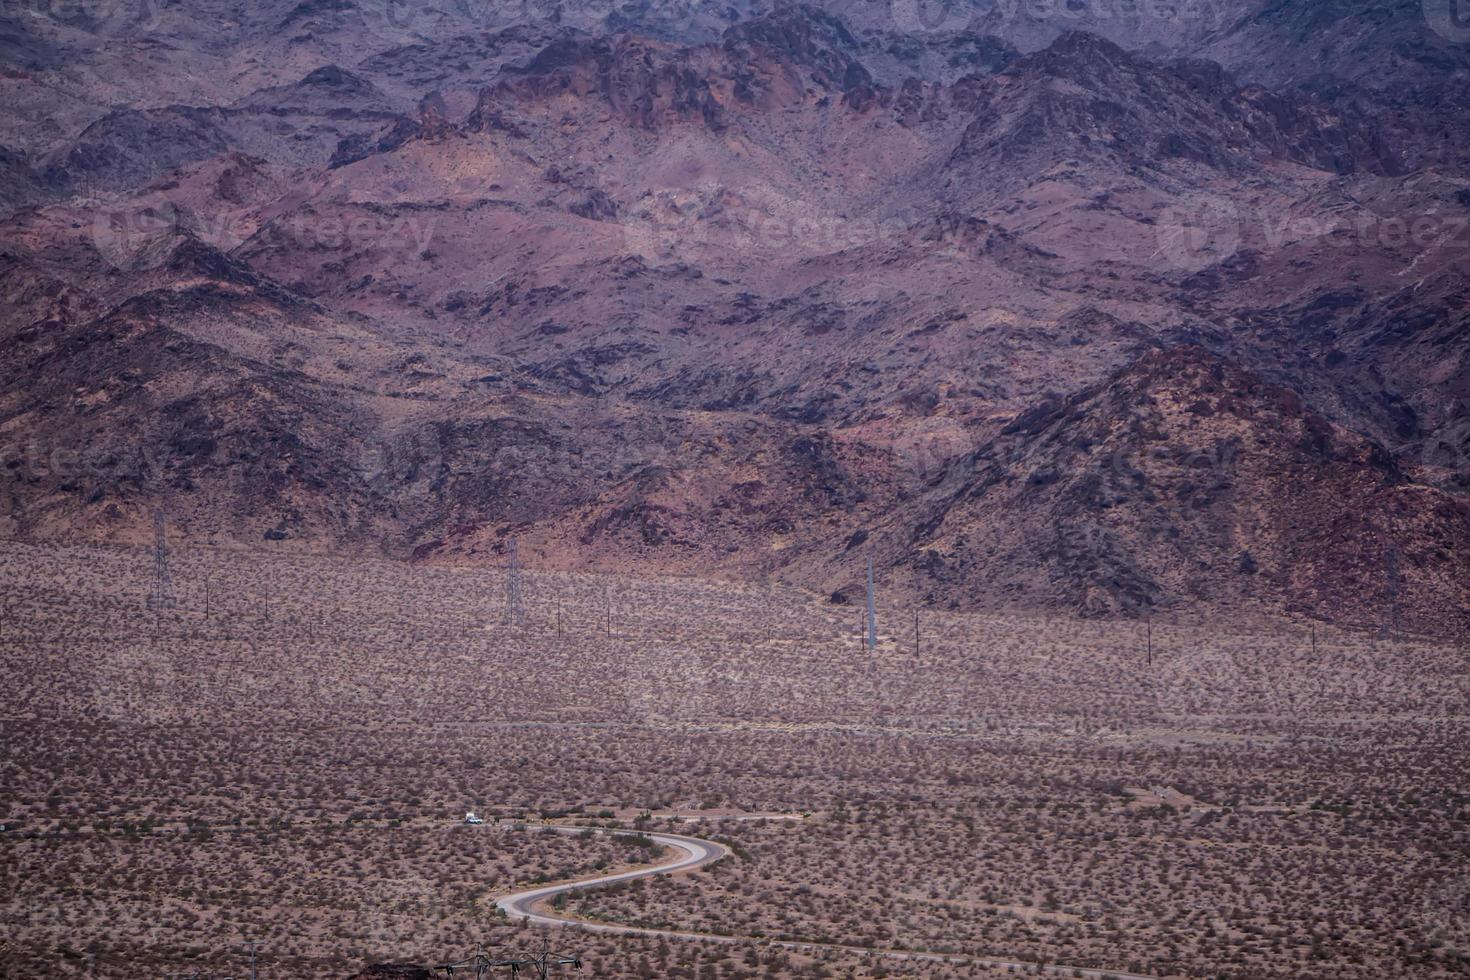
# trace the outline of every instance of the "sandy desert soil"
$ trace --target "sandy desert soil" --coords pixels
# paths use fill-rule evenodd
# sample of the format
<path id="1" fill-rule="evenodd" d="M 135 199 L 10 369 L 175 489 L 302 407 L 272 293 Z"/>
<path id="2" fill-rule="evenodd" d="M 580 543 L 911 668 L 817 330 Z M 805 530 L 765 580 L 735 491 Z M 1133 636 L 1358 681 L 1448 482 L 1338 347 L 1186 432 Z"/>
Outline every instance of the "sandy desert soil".
<path id="1" fill-rule="evenodd" d="M 544 834 L 519 822 L 547 818 L 679 830 L 731 843 L 735 856 L 702 870 L 575 898 L 567 906 L 585 916 L 743 935 L 997 956 L 1181 977 L 1450 977 L 1469 970 L 1470 676 L 1462 647 L 1265 617 L 1219 622 L 1156 621 L 1141 623 L 920 611 L 916 650 L 913 609 L 879 603 L 880 645 L 870 652 L 858 642 L 859 609 L 777 586 L 524 572 L 525 620 L 505 625 L 503 571 L 200 549 L 170 556 L 177 608 L 157 615 L 145 609 L 152 558 L 145 550 L 7 545 L 0 555 L 0 824 L 0 975 L 23 977 L 241 976 L 243 939 L 261 939 L 261 977 L 348 976 L 370 961 L 445 962 L 486 943 L 503 950 L 536 942 L 495 917 L 493 898 L 518 886 L 650 860 L 648 848 L 605 838 Z M 582 952 L 593 977 L 988 976 L 999 971 L 780 949 L 556 933 L 557 945 Z M 468 808 L 491 818 L 481 829 L 457 826 Z M 789 820 L 733 820 L 754 812 L 796 816 Z"/>

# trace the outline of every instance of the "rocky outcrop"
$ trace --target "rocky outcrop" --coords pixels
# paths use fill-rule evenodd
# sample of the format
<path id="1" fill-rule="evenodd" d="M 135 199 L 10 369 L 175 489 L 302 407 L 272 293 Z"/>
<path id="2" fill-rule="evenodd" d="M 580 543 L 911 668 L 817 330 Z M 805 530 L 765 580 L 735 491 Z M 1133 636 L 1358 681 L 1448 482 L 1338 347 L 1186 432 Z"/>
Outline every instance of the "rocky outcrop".
<path id="1" fill-rule="evenodd" d="M 1444 633 L 1469 626 L 1451 580 L 1470 571 L 1470 507 L 1463 499 L 1414 481 L 1383 447 L 1328 422 L 1295 395 L 1196 347 L 1148 353 L 1098 387 L 1022 414 L 995 441 L 955 465 L 936 511 L 922 521 L 912 547 L 933 558 L 919 568 L 937 594 L 977 595 L 1019 588 L 1043 597 L 1057 592 L 1087 614 L 1134 612 L 1182 602 L 1264 603 L 1344 620 L 1381 625 L 1396 609 Z"/>

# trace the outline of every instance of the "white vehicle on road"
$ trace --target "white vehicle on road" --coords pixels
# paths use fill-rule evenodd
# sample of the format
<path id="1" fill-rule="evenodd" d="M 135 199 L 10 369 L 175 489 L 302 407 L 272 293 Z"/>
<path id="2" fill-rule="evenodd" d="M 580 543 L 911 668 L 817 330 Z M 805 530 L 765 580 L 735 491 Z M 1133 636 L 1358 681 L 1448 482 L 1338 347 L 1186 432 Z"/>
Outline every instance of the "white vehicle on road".
<path id="1" fill-rule="evenodd" d="M 484 823 L 483 818 L 479 817 L 472 811 L 466 813 L 463 822 L 468 825 L 480 825 Z"/>

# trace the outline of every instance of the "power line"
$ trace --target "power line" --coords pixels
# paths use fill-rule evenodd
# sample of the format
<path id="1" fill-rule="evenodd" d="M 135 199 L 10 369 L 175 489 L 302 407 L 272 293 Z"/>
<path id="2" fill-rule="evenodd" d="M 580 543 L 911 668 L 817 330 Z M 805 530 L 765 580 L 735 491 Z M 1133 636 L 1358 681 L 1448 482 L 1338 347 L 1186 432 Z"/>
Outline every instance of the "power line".
<path id="1" fill-rule="evenodd" d="M 1391 638 L 1397 635 L 1399 628 L 1399 601 L 1402 581 L 1399 560 L 1399 548 L 1396 542 L 1391 544 L 1385 557 L 1385 583 L 1388 602 L 1388 619 L 1383 629 Z"/>
<path id="2" fill-rule="evenodd" d="M 509 541 L 509 556 L 506 592 L 506 604 L 503 619 L 504 624 L 513 626 L 523 624 L 524 614 L 522 606 L 521 573 L 517 541 L 513 536 Z"/>
<path id="3" fill-rule="evenodd" d="M 541 948 L 538 952 L 530 954 L 513 954 L 507 957 L 494 958 L 478 946 L 473 954 L 456 962 L 437 965 L 431 968 L 433 972 L 442 972 L 448 978 L 462 977 L 483 980 L 495 969 L 508 968 L 512 976 L 520 976 L 522 969 L 529 969 L 537 980 L 549 980 L 551 967 L 565 965 L 580 969 L 583 963 L 578 955 L 552 951 L 549 947 L 549 939 L 543 933 Z"/>
<path id="4" fill-rule="evenodd" d="M 866 608 L 867 646 L 871 649 L 876 647 L 877 642 L 874 594 L 873 563 L 871 557 L 867 559 Z"/>
<path id="5" fill-rule="evenodd" d="M 154 510 L 154 529 L 155 533 L 152 587 L 147 602 L 147 607 L 156 612 L 176 607 L 176 599 L 173 592 L 167 554 L 164 509 L 160 506 Z"/>

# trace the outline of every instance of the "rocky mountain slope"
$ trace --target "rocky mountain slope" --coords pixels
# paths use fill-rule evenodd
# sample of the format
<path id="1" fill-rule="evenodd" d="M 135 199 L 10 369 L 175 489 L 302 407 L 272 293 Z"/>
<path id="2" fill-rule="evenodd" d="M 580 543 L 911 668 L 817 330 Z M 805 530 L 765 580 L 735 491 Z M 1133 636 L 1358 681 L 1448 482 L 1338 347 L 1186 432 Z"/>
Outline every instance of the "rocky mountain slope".
<path id="1" fill-rule="evenodd" d="M 321 549 L 369 549 L 431 561 L 498 561 L 511 535 L 528 563 L 786 578 L 843 599 L 871 554 L 892 590 L 944 605 L 1057 604 L 1100 615 L 1226 603 L 1446 631 L 1470 626 L 1470 375 L 1466 280 L 1470 193 L 1458 132 L 1469 50 L 1427 19 L 1286 3 L 1218 24 L 956 7 L 937 22 L 894 5 L 562 6 L 540 11 L 341 0 L 215 10 L 209 3 L 145 7 L 122 0 L 116 9 L 6 21 L 0 236 L 0 416 L 5 536 L 142 538 L 160 501 L 187 539 Z"/>

